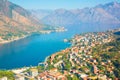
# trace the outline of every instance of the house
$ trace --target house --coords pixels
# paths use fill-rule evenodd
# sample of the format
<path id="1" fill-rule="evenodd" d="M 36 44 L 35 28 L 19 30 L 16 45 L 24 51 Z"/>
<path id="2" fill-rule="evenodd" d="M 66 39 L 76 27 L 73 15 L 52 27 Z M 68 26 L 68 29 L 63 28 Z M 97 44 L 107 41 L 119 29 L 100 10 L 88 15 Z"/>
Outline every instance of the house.
<path id="1" fill-rule="evenodd" d="M 99 76 L 98 74 L 98 79 L 101 80 L 107 80 L 107 76 L 105 75 L 100 74 Z"/>
<path id="2" fill-rule="evenodd" d="M 91 76 L 87 78 L 90 80 L 97 80 L 97 76 Z"/>
<path id="3" fill-rule="evenodd" d="M 85 74 L 80 74 L 80 77 L 84 80 L 88 80 L 88 76 Z"/>
<path id="4" fill-rule="evenodd" d="M 56 67 L 60 65 L 60 64 L 64 62 L 61 60 L 55 64 L 54 63 L 54 67 Z"/>
<path id="5" fill-rule="evenodd" d="M 25 80 L 25 77 L 20 75 L 15 75 L 15 80 Z"/>
<path id="6" fill-rule="evenodd" d="M 31 68 L 29 73 L 31 77 L 34 77 L 38 75 L 38 69 L 34 68 Z"/>
<path id="7" fill-rule="evenodd" d="M 51 72 L 57 72 L 58 71 L 57 68 L 54 68 L 49 71 Z"/>
<path id="8" fill-rule="evenodd" d="M 96 65 L 93 66 L 94 72 L 94 74 L 97 74 L 98 73 L 98 69 Z"/>

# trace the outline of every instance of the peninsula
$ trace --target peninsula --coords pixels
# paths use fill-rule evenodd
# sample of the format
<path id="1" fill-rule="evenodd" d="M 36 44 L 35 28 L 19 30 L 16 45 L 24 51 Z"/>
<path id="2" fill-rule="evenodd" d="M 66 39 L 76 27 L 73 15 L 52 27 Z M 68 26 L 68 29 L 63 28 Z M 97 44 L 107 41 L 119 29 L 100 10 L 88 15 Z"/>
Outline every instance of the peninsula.
<path id="1" fill-rule="evenodd" d="M 118 30 L 113 30 L 105 32 L 97 32 L 87 33 L 76 35 L 71 39 L 69 41 L 71 42 L 72 46 L 54 54 L 46 58 L 45 62 L 37 65 L 39 66 L 31 67 L 27 67 L 18 69 L 8 70 L 5 75 L 1 76 L 0 75 L 1 79 L 10 79 L 11 77 L 11 80 L 16 79 L 27 80 L 25 79 L 32 80 L 30 79 L 37 80 L 49 80 L 47 79 L 56 80 L 60 80 L 58 79 L 67 80 L 87 80 L 89 79 L 94 80 L 98 79 L 99 80 L 107 80 L 109 79 L 114 80 L 118 80 L 120 77 L 120 68 L 119 70 L 120 65 L 120 61 L 119 57 L 120 51 L 120 39 L 119 41 L 120 35 L 119 36 L 120 29 L 116 29 Z M 5 71 L 1 71 L 0 74 L 3 74 L 1 73 Z"/>

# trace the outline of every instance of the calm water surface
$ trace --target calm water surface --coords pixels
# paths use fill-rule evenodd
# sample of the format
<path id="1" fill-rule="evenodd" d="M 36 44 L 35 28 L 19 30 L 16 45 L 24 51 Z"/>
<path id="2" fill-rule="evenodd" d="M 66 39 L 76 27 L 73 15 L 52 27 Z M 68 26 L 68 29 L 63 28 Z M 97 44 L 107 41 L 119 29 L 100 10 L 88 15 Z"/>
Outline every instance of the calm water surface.
<path id="1" fill-rule="evenodd" d="M 69 39 L 75 35 L 76 34 L 87 32 L 102 31 L 106 30 L 108 29 L 103 29 L 100 27 L 99 26 L 95 28 L 93 28 L 93 25 L 87 25 L 87 27 L 84 27 L 84 25 L 82 25 L 79 27 L 75 25 L 73 26 L 66 27 L 68 28 L 68 31 L 67 32 L 55 33 L 47 34 L 37 35 L 33 35 L 29 37 L 16 41 L 2 45 L 0 45 L 0 69 L 9 69 L 22 67 L 26 66 L 30 66 L 30 65 L 34 66 L 38 64 L 40 62 L 44 61 L 46 57 L 54 53 L 64 49 L 68 47 L 70 47 L 70 43 L 64 43 L 64 41 L 62 41 L 66 38 L 70 38 Z M 112 28 L 111 26 L 110 28 Z"/>

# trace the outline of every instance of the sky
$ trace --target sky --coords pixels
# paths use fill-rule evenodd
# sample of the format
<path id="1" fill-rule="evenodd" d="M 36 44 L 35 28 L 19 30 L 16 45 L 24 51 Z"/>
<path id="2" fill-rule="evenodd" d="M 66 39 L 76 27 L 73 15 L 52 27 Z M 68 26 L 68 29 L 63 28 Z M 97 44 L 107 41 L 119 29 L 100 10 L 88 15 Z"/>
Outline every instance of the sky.
<path id="1" fill-rule="evenodd" d="M 21 6 L 26 9 L 52 9 L 52 10 L 60 8 L 71 9 L 78 9 L 79 7 L 79 9 L 87 7 L 91 7 L 95 6 L 99 4 L 103 4 L 116 1 L 120 3 L 120 0 L 8 0 L 10 1 Z"/>

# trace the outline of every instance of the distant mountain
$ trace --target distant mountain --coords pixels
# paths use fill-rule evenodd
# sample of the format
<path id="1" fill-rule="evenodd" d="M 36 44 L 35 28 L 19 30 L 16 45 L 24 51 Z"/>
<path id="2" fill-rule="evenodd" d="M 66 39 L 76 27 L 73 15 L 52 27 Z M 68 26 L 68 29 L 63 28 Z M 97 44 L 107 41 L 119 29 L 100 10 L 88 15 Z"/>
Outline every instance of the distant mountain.
<path id="1" fill-rule="evenodd" d="M 112 3 L 109 3 L 105 5 L 99 5 L 98 7 L 102 8 L 103 9 L 110 14 L 120 20 L 120 3 L 114 2 L 110 2 Z"/>
<path id="2" fill-rule="evenodd" d="M 38 19 L 41 19 L 45 17 L 46 16 L 47 16 L 53 12 L 53 10 L 49 10 L 37 9 L 36 10 L 32 9 L 30 10 L 29 11 L 33 14 L 31 15 L 35 15 Z"/>
<path id="3" fill-rule="evenodd" d="M 104 24 L 120 24 L 120 3 L 114 2 L 109 3 L 104 5 L 98 5 L 92 8 L 76 9 L 72 10 L 58 9 L 54 11 L 50 14 L 48 16 L 48 14 L 41 19 L 41 21 L 42 21 L 47 24 L 52 25 L 64 25 L 75 24 L 88 23 L 97 24 L 95 23 Z"/>
<path id="4" fill-rule="evenodd" d="M 42 21 L 45 22 L 46 24 L 57 25 L 57 24 L 65 25 L 65 24 L 72 24 L 75 23 L 76 20 L 75 19 L 77 19 L 77 18 L 75 18 L 75 15 L 72 12 L 69 11 L 64 9 L 58 9 L 58 10 L 56 10 L 51 14 L 43 18 Z M 74 20 L 73 19 L 74 19 Z"/>
<path id="5" fill-rule="evenodd" d="M 7 37 L 16 36 L 22 36 L 22 35 L 37 31 L 37 30 L 41 30 L 43 26 L 44 25 L 40 24 L 38 19 L 33 16 L 30 12 L 19 6 L 13 3 L 8 1 L 9 0 L 0 0 L 0 41 L 2 37 L 2 39 L 5 39 L 7 35 Z"/>
<path id="6" fill-rule="evenodd" d="M 93 7 L 95 8 L 87 8 L 79 10 L 79 14 L 78 12 L 77 14 L 73 12 L 74 14 L 75 16 L 76 14 L 76 17 L 80 23 L 97 23 L 106 24 L 110 24 L 119 23 L 120 21 L 110 14 L 103 9 L 99 7 L 100 8 L 97 7 Z"/>

